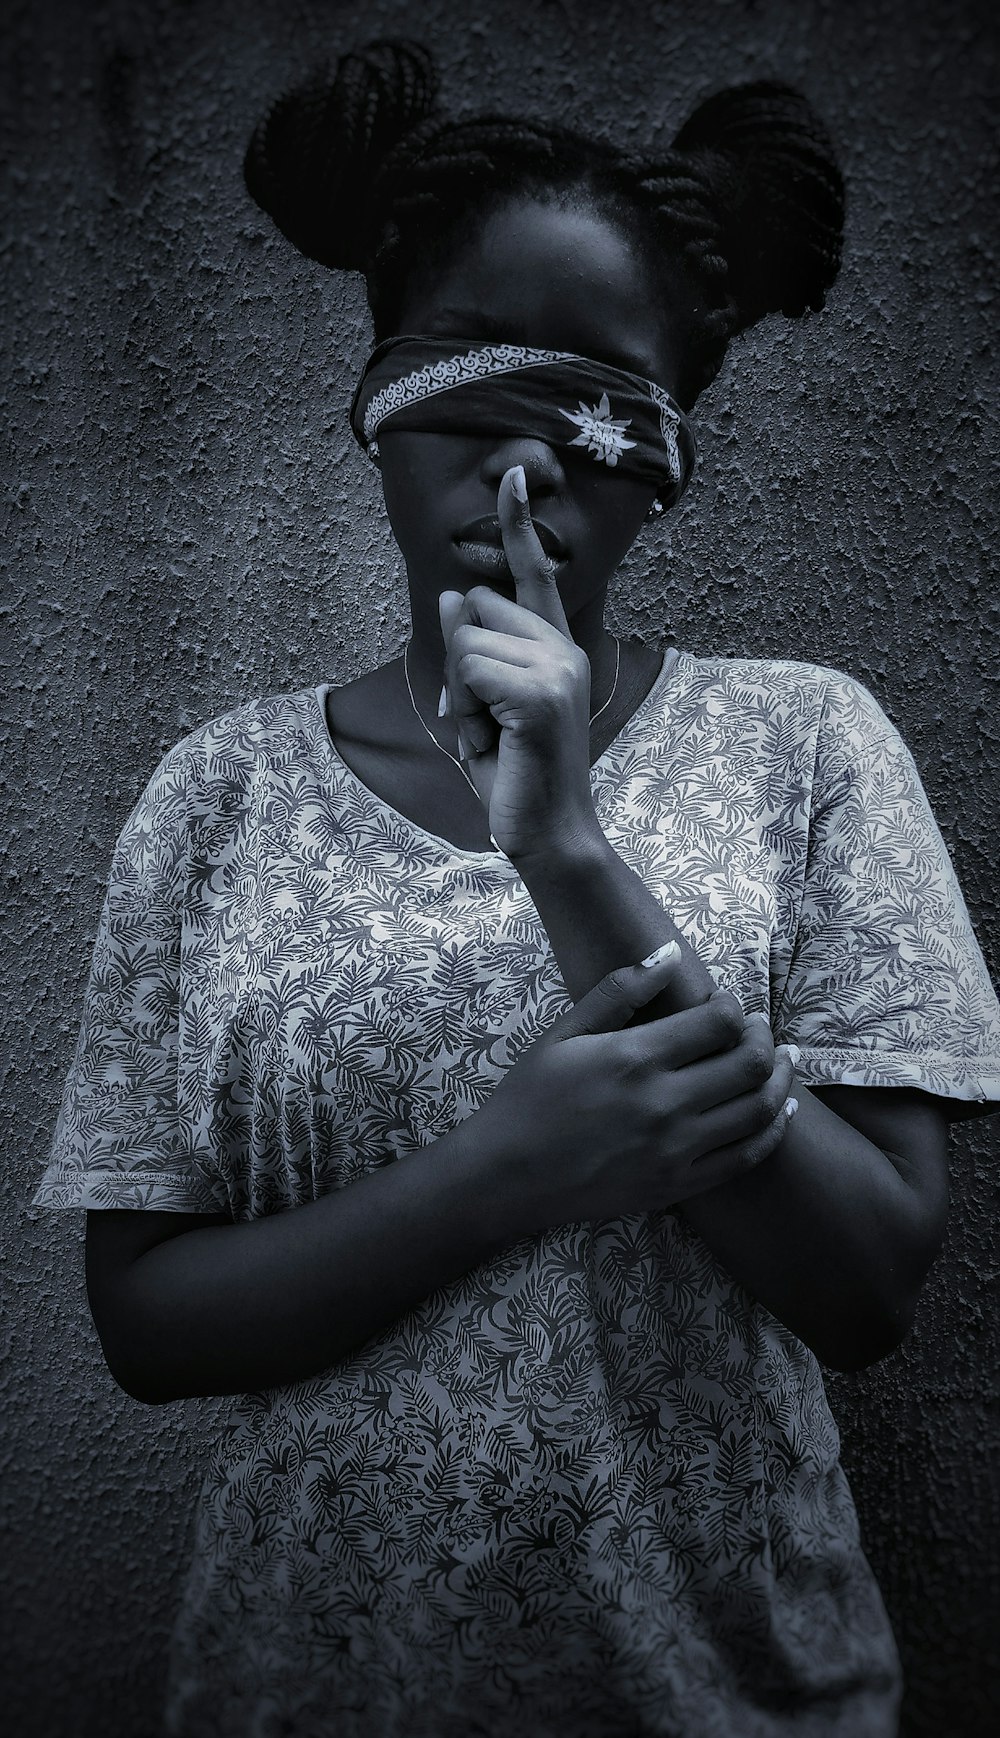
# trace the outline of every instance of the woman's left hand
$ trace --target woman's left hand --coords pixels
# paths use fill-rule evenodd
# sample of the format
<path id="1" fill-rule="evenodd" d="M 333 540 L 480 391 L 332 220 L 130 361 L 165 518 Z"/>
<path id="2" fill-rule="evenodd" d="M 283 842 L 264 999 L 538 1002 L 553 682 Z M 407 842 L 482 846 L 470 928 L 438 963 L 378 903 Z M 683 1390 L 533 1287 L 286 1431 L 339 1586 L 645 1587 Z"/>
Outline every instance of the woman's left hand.
<path id="1" fill-rule="evenodd" d="M 545 555 L 531 521 L 530 502 L 519 502 L 512 487 L 513 468 L 501 479 L 497 509 L 506 557 L 515 581 L 516 603 L 481 584 L 465 594 L 446 590 L 439 598 L 449 712 L 456 722 L 466 767 L 489 817 L 490 830 L 499 849 L 514 861 L 562 849 L 600 830 L 590 793 L 590 660 L 573 640 L 555 581 L 555 564 Z"/>

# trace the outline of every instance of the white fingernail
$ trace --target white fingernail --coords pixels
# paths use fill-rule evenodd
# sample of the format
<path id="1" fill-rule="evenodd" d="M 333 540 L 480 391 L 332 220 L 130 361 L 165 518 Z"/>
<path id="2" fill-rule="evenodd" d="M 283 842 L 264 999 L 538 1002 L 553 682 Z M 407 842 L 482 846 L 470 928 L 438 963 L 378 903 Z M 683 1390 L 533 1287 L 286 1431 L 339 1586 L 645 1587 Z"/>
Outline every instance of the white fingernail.
<path id="1" fill-rule="evenodd" d="M 789 1119 L 795 1115 L 799 1107 L 798 1100 L 794 1097 L 790 1097 L 786 1099 L 783 1107 L 787 1116 Z"/>
<path id="2" fill-rule="evenodd" d="M 528 499 L 524 469 L 522 465 L 513 468 L 511 479 L 512 490 L 517 500 L 522 503 L 526 503 Z"/>
<path id="3" fill-rule="evenodd" d="M 666 960 L 676 956 L 679 952 L 679 945 L 675 939 L 663 945 L 641 961 L 643 967 L 653 967 Z"/>
<path id="4" fill-rule="evenodd" d="M 447 684 L 442 686 L 440 695 L 437 714 L 439 718 L 444 716 L 447 710 L 448 700 Z"/>

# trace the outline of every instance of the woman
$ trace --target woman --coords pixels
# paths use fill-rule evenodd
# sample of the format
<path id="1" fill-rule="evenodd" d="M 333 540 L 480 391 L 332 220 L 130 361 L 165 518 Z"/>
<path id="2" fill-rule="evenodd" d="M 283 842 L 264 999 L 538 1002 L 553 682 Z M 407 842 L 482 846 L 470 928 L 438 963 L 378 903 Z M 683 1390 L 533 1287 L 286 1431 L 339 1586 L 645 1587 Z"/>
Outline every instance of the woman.
<path id="1" fill-rule="evenodd" d="M 191 733 L 163 759 L 118 840 L 73 1069 L 38 1204 L 86 1206 L 88 1294 L 110 1371 L 147 1404 L 203 1393 L 241 1396 L 202 1491 L 194 1559 L 173 1643 L 168 1733 L 360 1737 L 891 1734 L 901 1691 L 895 1641 L 865 1556 L 818 1365 L 860 1369 L 900 1343 L 943 1234 L 947 1121 L 1000 1100 L 1000 1012 L 948 857 L 905 744 L 869 692 L 843 672 L 801 662 L 705 657 L 614 639 L 603 624 L 607 584 L 649 515 L 679 499 L 695 460 L 689 412 L 737 332 L 770 312 L 820 307 L 839 266 L 843 187 L 824 131 L 800 96 L 774 83 L 726 90 L 699 107 L 664 158 L 649 164 L 564 131 L 496 117 L 451 124 L 436 111 L 433 67 L 419 45 L 379 41 L 278 103 L 255 132 L 246 163 L 249 190 L 305 255 L 365 275 L 377 340 L 350 410 L 355 437 L 380 470 L 388 516 L 406 565 L 412 628 L 404 655 L 348 684 L 253 700 Z"/>

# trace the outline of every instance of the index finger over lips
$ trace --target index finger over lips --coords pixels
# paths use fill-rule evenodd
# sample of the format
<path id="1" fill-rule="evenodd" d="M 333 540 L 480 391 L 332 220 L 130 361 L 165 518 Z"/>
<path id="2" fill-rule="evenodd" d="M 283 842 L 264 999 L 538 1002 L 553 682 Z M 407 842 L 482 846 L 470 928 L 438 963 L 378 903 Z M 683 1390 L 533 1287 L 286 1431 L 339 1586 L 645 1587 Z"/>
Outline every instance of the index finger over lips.
<path id="1" fill-rule="evenodd" d="M 560 564 L 545 553 L 533 524 L 523 466 L 514 466 L 505 473 L 498 490 L 498 514 L 505 553 L 515 581 L 517 602 L 555 627 L 567 638 L 572 637 L 556 581 Z"/>

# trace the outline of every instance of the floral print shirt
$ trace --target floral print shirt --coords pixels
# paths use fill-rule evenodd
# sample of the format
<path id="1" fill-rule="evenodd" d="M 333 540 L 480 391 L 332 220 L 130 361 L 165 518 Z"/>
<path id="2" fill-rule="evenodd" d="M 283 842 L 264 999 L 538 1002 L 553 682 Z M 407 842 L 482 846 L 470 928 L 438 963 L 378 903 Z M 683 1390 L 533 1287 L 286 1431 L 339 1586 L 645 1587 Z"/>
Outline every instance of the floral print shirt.
<path id="1" fill-rule="evenodd" d="M 654 1212 L 535 1234 L 436 1292 L 352 1357 L 310 1380 L 238 1398 L 203 1485 L 187 1588 L 174 1635 L 165 1731 L 190 1738 L 634 1738 L 891 1737 L 900 1697 L 899 1658 L 865 1554 L 816 1357 L 721 1266 L 680 1215 Z M 497 853 L 460 850 L 389 808 L 350 772 L 327 734 L 323 687 L 254 700 L 190 733 L 164 756 L 118 838 L 79 1033 L 37 1206 L 230 1212 L 236 1221 L 290 1210 L 433 1142 L 485 1102 L 506 1070 L 570 1002 L 541 922 L 513 864 Z M 616 850 L 656 895 L 721 984 L 799 1047 L 802 1082 L 922 1087 L 954 1114 L 988 1112 L 1000 1098 L 1000 1012 L 956 877 L 909 752 L 870 692 L 844 672 L 803 662 L 696 656 L 670 647 L 649 695 L 590 772 L 595 810 Z"/>

